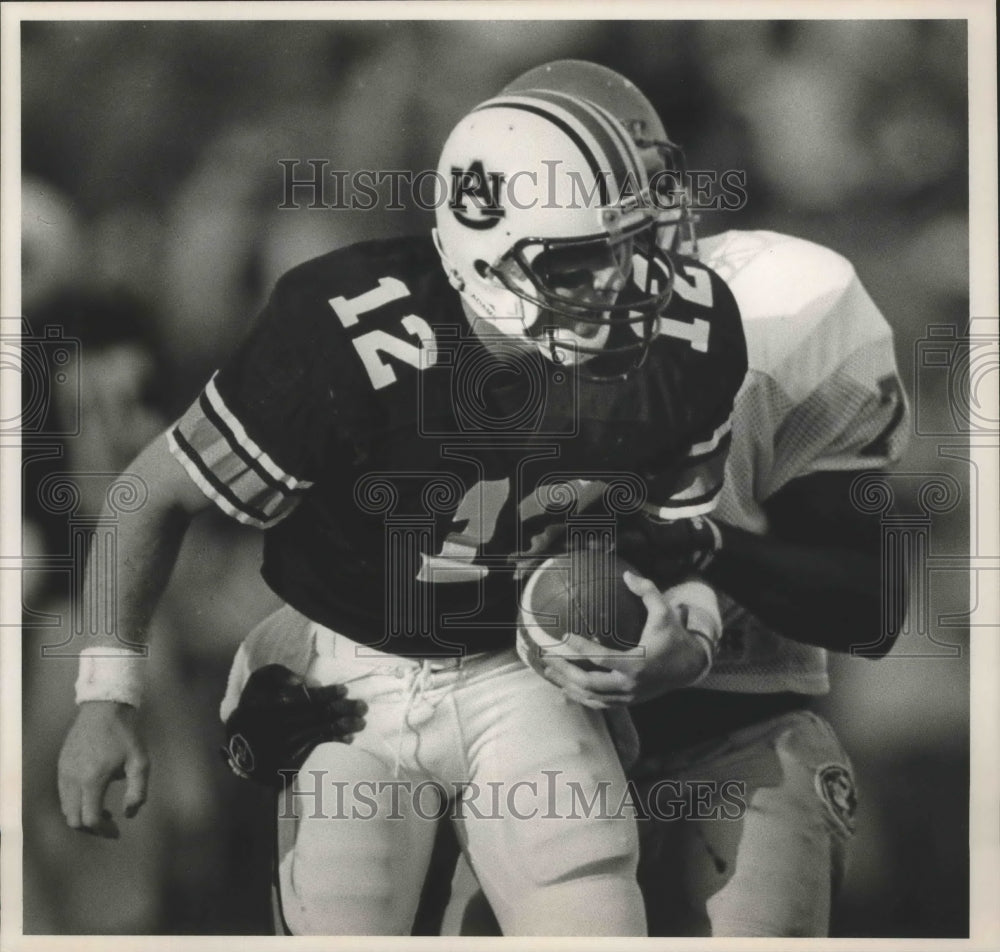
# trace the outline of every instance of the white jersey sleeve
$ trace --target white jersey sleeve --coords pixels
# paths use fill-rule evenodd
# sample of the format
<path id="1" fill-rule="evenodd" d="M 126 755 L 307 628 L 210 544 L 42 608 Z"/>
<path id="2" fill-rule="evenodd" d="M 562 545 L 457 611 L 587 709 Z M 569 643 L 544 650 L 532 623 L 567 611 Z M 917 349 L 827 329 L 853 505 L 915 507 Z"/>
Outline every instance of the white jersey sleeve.
<path id="1" fill-rule="evenodd" d="M 729 232 L 702 242 L 701 258 L 727 281 L 739 304 L 747 340 L 749 371 L 735 403 L 731 446 L 716 514 L 720 520 L 761 535 L 769 531 L 763 503 L 794 479 L 821 471 L 878 469 L 901 457 L 910 431 L 908 406 L 896 369 L 892 331 L 846 259 L 831 250 L 800 239 L 769 232 Z M 725 634 L 713 672 L 699 685 L 704 688 L 757 692 L 790 691 L 824 693 L 828 688 L 826 651 L 781 637 L 728 598 L 721 597 Z"/>

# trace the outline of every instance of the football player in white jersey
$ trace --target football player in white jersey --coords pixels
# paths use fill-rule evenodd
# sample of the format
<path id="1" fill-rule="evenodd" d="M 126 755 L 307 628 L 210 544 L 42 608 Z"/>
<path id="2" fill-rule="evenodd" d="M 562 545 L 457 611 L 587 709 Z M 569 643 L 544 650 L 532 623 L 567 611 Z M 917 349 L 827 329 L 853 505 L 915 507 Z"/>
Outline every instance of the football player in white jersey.
<path id="1" fill-rule="evenodd" d="M 682 189 L 662 209 L 677 225 L 672 241 L 722 275 L 736 297 L 747 337 L 749 370 L 734 407 L 732 440 L 721 497 L 710 518 L 664 524 L 658 539 L 668 571 L 685 562 L 715 587 L 723 608 L 724 634 L 712 668 L 697 685 L 664 693 L 637 673 L 630 710 L 641 742 L 641 758 L 630 774 L 639 797 L 640 871 L 651 935 L 827 936 L 832 898 L 843 872 L 846 848 L 853 831 L 856 800 L 853 767 L 828 722 L 810 709 L 810 700 L 829 691 L 827 651 L 854 651 L 878 659 L 890 650 L 896 633 L 882 630 L 882 593 L 905 605 L 902 581 L 882 578 L 879 521 L 852 504 L 852 486 L 861 472 L 883 469 L 900 458 L 909 434 L 908 405 L 896 369 L 892 331 L 846 259 L 831 250 L 794 237 L 763 231 L 731 231 L 697 242 Z M 594 102 L 623 122 L 643 152 L 651 178 L 676 184 L 684 172 L 681 152 L 668 139 L 656 112 L 635 85 L 611 70 L 581 61 L 560 61 L 533 70 L 511 83 L 507 92 L 539 88 L 573 93 Z M 543 674 L 585 703 L 622 703 L 604 693 L 594 673 L 550 653 Z M 482 930 L 489 912 L 473 900 L 452 902 L 444 929 Z M 460 869 L 455 894 L 470 887 Z M 574 641 L 574 655 L 588 650 Z M 601 665 L 616 664 L 603 652 Z"/>

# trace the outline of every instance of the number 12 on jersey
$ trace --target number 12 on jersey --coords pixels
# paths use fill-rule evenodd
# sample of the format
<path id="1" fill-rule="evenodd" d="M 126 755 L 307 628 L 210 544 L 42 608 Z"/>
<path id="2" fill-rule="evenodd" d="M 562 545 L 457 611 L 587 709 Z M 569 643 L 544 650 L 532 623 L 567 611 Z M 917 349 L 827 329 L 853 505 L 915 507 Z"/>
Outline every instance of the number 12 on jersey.
<path id="1" fill-rule="evenodd" d="M 414 314 L 407 314 L 401 320 L 402 327 L 419 342 L 415 344 L 380 329 L 371 330 L 352 338 L 352 342 L 375 389 L 383 389 L 397 380 L 393 367 L 383 359 L 383 354 L 421 370 L 433 366 L 437 359 L 433 331 L 424 319 Z M 359 318 L 401 298 L 409 296 L 410 292 L 404 282 L 394 277 L 381 277 L 376 287 L 350 298 L 340 296 L 329 299 L 329 304 L 346 330 L 359 324 Z"/>

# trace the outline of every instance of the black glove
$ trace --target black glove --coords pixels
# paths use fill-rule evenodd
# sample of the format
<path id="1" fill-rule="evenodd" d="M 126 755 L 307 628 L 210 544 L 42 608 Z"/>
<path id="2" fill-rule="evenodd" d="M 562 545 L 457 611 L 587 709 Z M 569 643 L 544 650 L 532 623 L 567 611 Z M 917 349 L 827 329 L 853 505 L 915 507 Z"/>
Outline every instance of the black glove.
<path id="1" fill-rule="evenodd" d="M 705 569 L 721 547 L 722 539 L 719 528 L 707 517 L 700 516 L 666 521 L 641 512 L 619 520 L 616 531 L 615 550 L 624 559 L 634 565 L 636 569 L 663 589 Z"/>
<path id="2" fill-rule="evenodd" d="M 270 664 L 254 671 L 243 689 L 238 706 L 225 723 L 227 743 L 221 751 L 229 766 L 238 776 L 280 789 L 285 781 L 279 770 L 297 770 L 316 746 L 329 741 L 350 742 L 354 733 L 364 728 L 363 716 L 367 709 L 366 703 L 346 698 L 347 688 L 338 684 L 315 688 L 307 687 L 303 678 L 282 665 Z"/>

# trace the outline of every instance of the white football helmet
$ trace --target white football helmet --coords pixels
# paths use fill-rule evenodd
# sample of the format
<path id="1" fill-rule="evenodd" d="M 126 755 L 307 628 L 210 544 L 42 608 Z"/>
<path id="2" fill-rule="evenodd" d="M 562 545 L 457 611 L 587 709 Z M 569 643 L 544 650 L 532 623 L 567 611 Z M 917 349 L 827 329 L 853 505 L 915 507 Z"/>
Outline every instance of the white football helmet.
<path id="1" fill-rule="evenodd" d="M 664 225 L 660 240 L 668 250 L 683 250 L 686 254 L 697 255 L 696 218 L 692 213 L 686 183 L 686 168 L 683 150 L 669 138 L 658 114 L 644 94 L 627 78 L 604 66 L 581 60 L 559 60 L 536 67 L 522 74 L 505 87 L 500 95 L 529 93 L 535 90 L 559 91 L 588 100 L 613 116 L 627 129 L 642 157 L 650 182 L 651 193 Z"/>
<path id="2" fill-rule="evenodd" d="M 438 182 L 449 194 L 438 196 L 434 237 L 446 271 L 470 311 L 509 338 L 527 340 L 556 362 L 584 363 L 599 355 L 609 359 L 592 363 L 595 376 L 617 376 L 642 362 L 672 293 L 674 269 L 657 244 L 657 231 L 661 224 L 649 196 L 647 172 L 632 140 L 614 116 L 584 100 L 564 93 L 539 91 L 523 95 L 501 96 L 481 104 L 459 122 L 444 145 L 438 169 Z"/>

